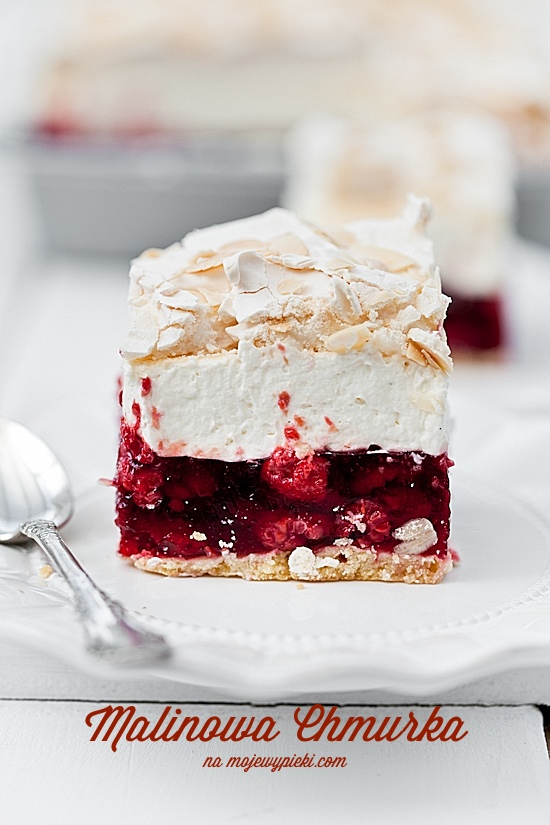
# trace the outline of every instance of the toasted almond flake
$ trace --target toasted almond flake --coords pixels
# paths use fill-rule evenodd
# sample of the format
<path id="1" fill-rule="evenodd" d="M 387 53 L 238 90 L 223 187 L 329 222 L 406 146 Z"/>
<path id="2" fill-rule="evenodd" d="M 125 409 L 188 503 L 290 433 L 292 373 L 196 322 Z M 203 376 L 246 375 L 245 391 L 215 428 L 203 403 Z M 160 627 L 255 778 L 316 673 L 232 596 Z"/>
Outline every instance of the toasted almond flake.
<path id="1" fill-rule="evenodd" d="M 209 306 L 216 307 L 220 306 L 226 295 L 218 291 L 205 288 L 201 287 L 191 291 L 200 295 L 201 295 Z"/>
<path id="2" fill-rule="evenodd" d="M 376 268 L 380 268 L 392 273 L 398 273 L 417 265 L 415 261 L 409 257 L 395 251 L 373 246 L 365 246 L 360 249 L 367 258 Z"/>
<path id="3" fill-rule="evenodd" d="M 339 353 L 343 353 L 355 349 L 359 351 L 372 336 L 372 331 L 367 323 L 363 323 L 357 325 L 349 326 L 330 335 L 326 340 L 325 344 L 328 351 Z"/>
<path id="4" fill-rule="evenodd" d="M 425 348 L 422 348 L 422 353 L 429 365 L 436 369 L 441 368 L 439 363 L 436 360 L 430 353 L 430 351 Z"/>
<path id="5" fill-rule="evenodd" d="M 198 274 L 218 267 L 222 265 L 225 256 L 219 253 L 205 253 L 200 254 L 196 259 L 185 267 L 185 273 L 192 274 Z"/>
<path id="6" fill-rule="evenodd" d="M 422 352 L 428 363 L 434 368 L 443 370 L 447 374 L 452 371 L 452 363 L 450 359 L 439 353 L 426 347 L 422 347 Z"/>
<path id="7" fill-rule="evenodd" d="M 308 248 L 299 237 L 292 233 L 287 233 L 273 239 L 272 244 L 280 253 L 293 253 L 298 255 L 307 256 L 309 252 Z"/>
<path id="8" fill-rule="evenodd" d="M 165 297 L 171 297 L 177 294 L 179 290 L 178 286 L 166 282 L 160 285 L 158 290 L 159 294 Z"/>
<path id="9" fill-rule="evenodd" d="M 210 270 L 219 266 L 229 257 L 233 256 L 234 254 L 246 251 L 273 251 L 271 246 L 268 242 L 251 239 L 244 239 L 241 241 L 229 242 L 216 251 L 207 250 L 199 253 L 187 266 L 184 272 L 194 274 Z"/>
<path id="10" fill-rule="evenodd" d="M 304 287 L 304 283 L 302 279 L 290 277 L 281 280 L 277 286 L 277 291 L 283 295 L 296 293 L 301 291 Z"/>
<path id="11" fill-rule="evenodd" d="M 174 292 L 170 295 L 160 294 L 158 299 L 160 304 L 166 306 L 171 309 L 192 310 L 196 308 L 199 300 L 198 296 L 189 290 L 187 290 L 176 288 Z"/>
<path id="12" fill-rule="evenodd" d="M 450 357 L 450 351 L 445 341 L 436 333 L 419 328 L 411 328 L 408 333 L 408 340 L 412 342 L 422 354 L 429 365 L 436 369 L 440 369 L 447 374 L 452 371 L 452 361 Z"/>
<path id="13" fill-rule="evenodd" d="M 331 227 L 327 230 L 326 228 L 318 232 L 337 247 L 345 248 L 349 248 L 355 243 L 355 239 L 352 233 L 342 227 Z"/>
<path id="14" fill-rule="evenodd" d="M 410 360 L 422 366 L 427 366 L 427 361 L 421 349 L 416 343 L 409 341 L 407 345 L 406 352 L 406 357 Z"/>

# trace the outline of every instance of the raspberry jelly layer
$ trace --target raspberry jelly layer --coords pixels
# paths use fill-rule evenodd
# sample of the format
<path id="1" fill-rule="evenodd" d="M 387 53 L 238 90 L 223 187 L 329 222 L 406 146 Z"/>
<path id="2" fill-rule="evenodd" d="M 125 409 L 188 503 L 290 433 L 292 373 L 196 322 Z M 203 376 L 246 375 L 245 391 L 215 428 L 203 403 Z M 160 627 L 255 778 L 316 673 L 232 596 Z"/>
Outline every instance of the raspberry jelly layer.
<path id="1" fill-rule="evenodd" d="M 450 508 L 448 469 L 451 464 L 446 454 L 435 456 L 420 452 L 385 452 L 374 446 L 361 451 L 316 453 L 300 459 L 290 447 L 278 447 L 269 458 L 256 461 L 229 462 L 187 457 L 159 458 L 141 438 L 138 427 L 123 422 L 115 483 L 117 490 L 117 524 L 121 532 L 120 553 L 125 556 L 149 555 L 182 558 L 221 556 L 228 551 L 238 556 L 289 550 L 306 545 L 314 551 L 333 544 L 339 539 L 351 539 L 354 547 L 391 553 L 399 542 L 391 533 L 412 519 L 429 519 L 437 534 L 437 542 L 421 555 L 446 557 L 449 532 Z"/>
<path id="2" fill-rule="evenodd" d="M 477 298 L 467 298 L 454 295 L 448 309 L 445 324 L 445 329 L 451 350 L 485 351 L 498 349 L 503 344 L 502 321 L 502 308 L 500 298 L 494 297 L 485 299 Z"/>

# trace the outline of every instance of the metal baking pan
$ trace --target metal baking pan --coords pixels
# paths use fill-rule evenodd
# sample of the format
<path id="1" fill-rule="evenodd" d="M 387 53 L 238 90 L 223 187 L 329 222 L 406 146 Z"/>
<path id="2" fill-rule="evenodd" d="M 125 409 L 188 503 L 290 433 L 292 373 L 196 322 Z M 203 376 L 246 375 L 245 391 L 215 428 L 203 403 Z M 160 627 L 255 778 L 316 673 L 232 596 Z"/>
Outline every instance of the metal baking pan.
<path id="1" fill-rule="evenodd" d="M 196 138 L 178 143 L 156 140 L 103 141 L 45 138 L 27 132 L 9 136 L 9 145 L 21 153 L 40 215 L 44 244 L 52 250 L 79 253 L 95 253 L 132 256 L 151 246 L 165 246 L 181 238 L 190 230 L 258 213 L 277 205 L 283 183 L 281 154 L 277 142 L 236 137 Z"/>
<path id="2" fill-rule="evenodd" d="M 528 239 L 550 247 L 550 170 L 538 170 L 522 171 L 519 176 L 517 184 L 517 228 L 520 235 Z"/>
<path id="3" fill-rule="evenodd" d="M 199 136 L 177 142 L 159 139 L 98 141 L 84 138 L 61 139 L 38 136 L 29 130 L 11 134 L 5 142 L 22 156 L 39 214 L 45 246 L 54 251 L 132 256 L 151 246 L 163 247 L 182 237 L 190 230 L 259 213 L 278 204 L 284 184 L 284 163 L 279 141 L 272 136 Z M 523 237 L 550 246 L 550 171 L 521 172 L 517 186 L 517 230 Z"/>

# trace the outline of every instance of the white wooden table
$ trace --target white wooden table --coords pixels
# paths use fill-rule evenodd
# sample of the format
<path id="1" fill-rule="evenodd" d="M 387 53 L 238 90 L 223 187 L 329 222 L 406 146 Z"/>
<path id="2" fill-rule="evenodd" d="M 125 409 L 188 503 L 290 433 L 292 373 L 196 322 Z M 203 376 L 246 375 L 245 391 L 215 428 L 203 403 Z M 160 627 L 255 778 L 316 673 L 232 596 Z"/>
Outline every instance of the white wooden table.
<path id="1" fill-rule="evenodd" d="M 3 820 L 13 825 L 32 823 L 116 823 L 120 825 L 148 825 L 152 822 L 221 825 L 234 822 L 307 824 L 330 823 L 444 823 L 452 825 L 466 822 L 501 825 L 526 821 L 535 825 L 549 822 L 550 790 L 547 761 L 539 712 L 531 707 L 499 708 L 454 707 L 441 712 L 461 716 L 470 733 L 459 743 L 366 742 L 315 744 L 297 744 L 293 729 L 293 707 L 256 708 L 209 705 L 177 706 L 183 715 L 218 716 L 223 720 L 234 714 L 272 714 L 282 734 L 270 745 L 163 742 L 149 743 L 121 741 L 114 753 L 104 741 L 89 742 L 90 730 L 83 720 L 99 705 L 86 702 L 19 702 L 0 702 L 0 805 Z M 271 770 L 224 767 L 231 756 L 307 754 L 317 759 L 325 755 L 346 757 L 346 767 Z M 341 715 L 408 715 L 409 708 L 341 708 Z M 152 719 L 159 718 L 159 704 L 138 704 L 139 712 Z M 208 756 L 220 758 L 224 768 L 203 768 Z M 417 717 L 426 718 L 428 710 L 416 708 Z"/>
<path id="2" fill-rule="evenodd" d="M 348 765 L 340 769 L 290 769 L 279 771 L 202 768 L 206 756 L 230 757 L 233 744 L 123 742 L 115 754 L 103 742 L 90 742 L 84 716 L 108 702 L 137 703 L 140 712 L 152 718 L 167 704 L 202 717 L 234 715 L 236 708 L 217 704 L 226 697 L 204 689 L 157 680 L 113 682 L 84 675 L 42 653 L 4 639 L 0 641 L 0 812 L 7 823 L 113 822 L 134 824 L 153 821 L 205 823 L 248 822 L 258 823 L 359 822 L 545 822 L 550 821 L 550 777 L 541 714 L 533 705 L 550 703 L 550 672 L 540 668 L 504 674 L 421 699 L 427 708 L 414 712 L 425 715 L 437 703 L 447 717 L 459 714 L 470 734 L 460 743 L 412 743 L 403 739 L 393 742 L 319 743 L 318 754 L 345 755 Z M 102 447 L 67 438 L 70 417 L 79 414 L 86 423 L 88 401 L 95 396 L 109 401 L 118 367 L 117 347 L 125 320 L 126 265 L 56 260 L 39 263 L 30 255 L 26 265 L 10 269 L 18 279 L 4 277 L 0 297 L 0 411 L 44 433 L 69 468 L 77 492 L 89 485 L 89 478 L 109 475 L 113 444 Z M 409 713 L 392 706 L 410 703 L 409 697 L 374 692 L 289 698 L 289 702 L 361 705 L 361 715 Z M 258 753 L 269 755 L 303 753 L 309 749 L 296 740 L 291 706 L 279 706 L 269 712 L 277 718 L 282 735 Z M 264 715 L 268 710 L 245 706 L 241 713 Z M 458 383 L 480 380 L 465 372 Z M 529 339 L 518 344 L 529 351 Z M 359 712 L 347 706 L 344 713 Z"/>

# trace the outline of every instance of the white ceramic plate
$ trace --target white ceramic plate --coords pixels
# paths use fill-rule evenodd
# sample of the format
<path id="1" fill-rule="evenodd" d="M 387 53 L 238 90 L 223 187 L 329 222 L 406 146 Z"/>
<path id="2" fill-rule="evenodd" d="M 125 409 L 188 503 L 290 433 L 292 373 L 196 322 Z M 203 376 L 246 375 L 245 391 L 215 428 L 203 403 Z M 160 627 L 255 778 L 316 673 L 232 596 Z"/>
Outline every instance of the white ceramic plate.
<path id="1" fill-rule="evenodd" d="M 63 533 L 77 555 L 102 587 L 165 631 L 175 650 L 171 662 L 139 673 L 220 689 L 231 696 L 249 699 L 280 699 L 301 693 L 344 690 L 385 689 L 418 696 L 517 666 L 550 663 L 550 532 L 540 517 L 526 505 L 479 480 L 455 474 L 453 485 L 453 545 L 459 548 L 463 562 L 438 586 L 350 582 L 298 584 L 294 582 L 248 582 L 235 579 L 170 579 L 138 571 L 115 554 L 117 534 L 112 522 L 112 491 L 99 487 L 79 500 L 76 517 Z M 39 646 L 94 674 L 117 676 L 130 675 L 93 660 L 83 652 L 79 628 L 62 582 L 54 575 L 45 581 L 37 574 L 40 555 L 6 547 L 0 551 L 0 633 Z"/>

